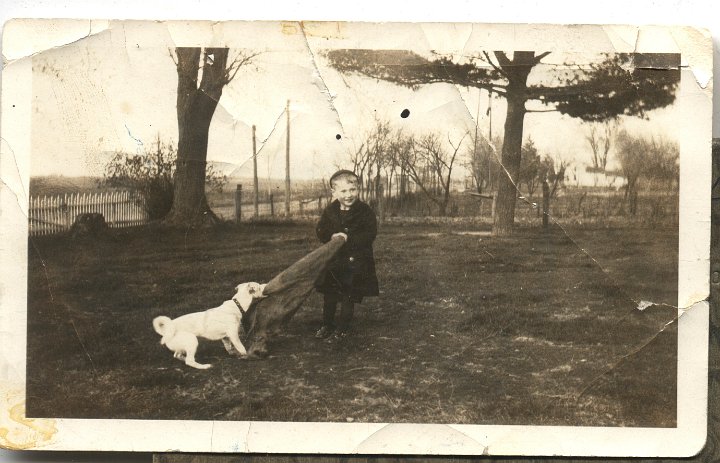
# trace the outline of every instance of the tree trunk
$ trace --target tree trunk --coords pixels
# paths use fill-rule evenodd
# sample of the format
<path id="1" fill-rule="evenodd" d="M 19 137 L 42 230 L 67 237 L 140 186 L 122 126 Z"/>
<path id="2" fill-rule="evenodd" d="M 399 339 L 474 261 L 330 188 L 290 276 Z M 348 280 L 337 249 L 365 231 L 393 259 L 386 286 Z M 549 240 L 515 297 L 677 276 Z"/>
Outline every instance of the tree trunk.
<path id="1" fill-rule="evenodd" d="M 542 221 L 544 230 L 547 230 L 549 226 L 550 190 L 549 186 L 546 180 L 544 180 L 542 186 L 543 199 L 542 206 L 542 210 L 543 214 Z"/>
<path id="2" fill-rule="evenodd" d="M 171 223 L 196 225 L 207 222 L 207 219 L 214 220 L 214 215 L 210 210 L 205 193 L 205 178 L 209 123 L 212 113 L 211 106 L 214 111 L 214 102 L 204 95 L 196 95 L 196 102 L 192 107 L 191 112 L 182 124 L 179 124 L 179 134 L 178 155 L 175 175 L 173 207 L 165 221 Z"/>
<path id="3" fill-rule="evenodd" d="M 494 218 L 493 231 L 494 236 L 508 236 L 512 234 L 515 212 L 516 200 L 518 193 L 517 188 L 514 182 L 518 182 L 518 174 L 520 170 L 524 117 L 526 113 L 525 103 L 527 99 L 526 91 L 527 87 L 527 78 L 533 66 L 534 52 L 515 52 L 513 61 L 503 66 L 503 71 L 507 74 L 509 82 L 506 95 L 507 101 L 507 114 L 504 127 L 504 138 L 501 157 L 504 170 L 499 177 L 496 207 Z"/>
<path id="4" fill-rule="evenodd" d="M 522 96 L 516 97 L 508 92 L 508 109 L 505 124 L 505 135 L 502 151 L 502 162 L 505 171 L 500 175 L 493 229 L 493 234 L 497 236 L 508 236 L 512 234 L 515 212 L 516 200 L 518 193 L 517 188 L 513 181 L 517 181 L 520 168 L 523 127 L 525 111 L 525 100 Z"/>
<path id="5" fill-rule="evenodd" d="M 177 99 L 178 135 L 178 151 L 174 183 L 174 194 L 172 208 L 164 220 L 166 224 L 197 226 L 217 223 L 218 219 L 210 209 L 205 194 L 205 180 L 208 140 L 210 124 L 226 81 L 227 49 L 206 49 L 204 56 L 200 48 L 177 48 L 178 95 Z M 201 82 L 198 86 L 198 70 L 203 69 Z M 200 64 L 200 58 L 204 57 L 204 64 Z"/>

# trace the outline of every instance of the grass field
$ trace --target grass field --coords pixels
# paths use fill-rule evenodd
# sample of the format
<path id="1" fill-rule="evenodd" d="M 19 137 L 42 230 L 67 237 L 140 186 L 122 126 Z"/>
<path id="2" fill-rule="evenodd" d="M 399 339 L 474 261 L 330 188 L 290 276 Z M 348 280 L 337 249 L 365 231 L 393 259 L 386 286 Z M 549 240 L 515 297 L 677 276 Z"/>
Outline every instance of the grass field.
<path id="1" fill-rule="evenodd" d="M 34 239 L 29 242 L 27 413 L 30 417 L 193 419 L 300 421 L 408 422 L 620 426 L 675 426 L 676 408 L 676 323 L 671 323 L 676 309 L 660 305 L 637 311 L 639 299 L 675 305 L 677 280 L 677 228 L 595 228 L 553 229 L 548 232 L 521 227 L 515 237 L 500 239 L 487 236 L 488 229 L 473 224 L 383 224 L 375 248 L 382 295 L 357 307 L 353 336 L 341 345 L 329 345 L 312 338 L 321 318 L 320 297 L 313 294 L 282 335 L 271 341 L 269 358 L 253 361 L 229 357 L 219 342 L 202 342 L 197 359 L 214 364 L 210 371 L 193 370 L 171 357 L 150 325 L 153 317 L 163 314 L 174 316 L 215 306 L 231 296 L 234 285 L 244 281 L 266 281 L 317 246 L 311 223 L 265 223 L 192 231 L 146 228 L 113 232 L 98 240 L 73 241 L 65 237 Z"/>

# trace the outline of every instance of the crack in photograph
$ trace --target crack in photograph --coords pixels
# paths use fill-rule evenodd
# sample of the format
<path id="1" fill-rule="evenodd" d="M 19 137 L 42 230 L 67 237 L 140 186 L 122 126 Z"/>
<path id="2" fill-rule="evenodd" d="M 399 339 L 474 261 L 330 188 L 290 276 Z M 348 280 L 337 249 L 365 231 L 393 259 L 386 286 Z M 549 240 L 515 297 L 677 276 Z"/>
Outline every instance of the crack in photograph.
<path id="1" fill-rule="evenodd" d="M 648 428 L 678 427 L 678 324 L 684 303 L 679 294 L 682 140 L 697 111 L 688 101 L 698 82 L 685 76 L 680 52 L 578 51 L 579 47 L 495 48 L 483 26 L 333 23 L 225 23 L 195 41 L 213 46 L 187 46 L 159 23 L 113 22 L 104 31 L 32 55 L 27 270 L 26 417 L 33 418 L 359 423 L 409 423 Z"/>

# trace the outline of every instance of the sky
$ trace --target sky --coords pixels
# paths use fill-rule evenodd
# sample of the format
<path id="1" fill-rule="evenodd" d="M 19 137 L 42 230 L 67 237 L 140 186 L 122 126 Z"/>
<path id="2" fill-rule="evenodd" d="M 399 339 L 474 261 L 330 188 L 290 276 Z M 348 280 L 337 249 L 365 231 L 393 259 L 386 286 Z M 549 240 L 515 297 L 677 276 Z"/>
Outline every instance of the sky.
<path id="1" fill-rule="evenodd" d="M 439 24 L 382 26 L 345 24 L 335 30 L 309 24 L 303 34 L 297 23 L 226 23 L 203 36 L 189 25 L 187 34 L 200 44 L 219 39 L 239 46 L 232 53 L 259 53 L 251 65 L 241 68 L 231 83 L 225 87 L 211 125 L 207 160 L 222 163 L 225 172 L 240 176 L 252 175 L 252 125 L 257 126 L 258 170 L 262 178 L 285 178 L 286 105 L 290 101 L 291 178 L 321 178 L 348 164 L 349 154 L 362 144 L 375 119 L 388 120 L 394 128 L 421 135 L 433 131 L 442 139 L 459 140 L 466 131 L 474 132 L 476 114 L 480 134 L 488 135 L 490 121 L 487 92 L 444 84 L 427 85 L 413 90 L 355 75 L 342 75 L 328 67 L 322 52 L 332 47 L 409 49 L 428 56 L 431 50 L 458 52 L 457 43 L 463 43 L 465 53 L 486 49 L 492 42 L 483 29 L 466 25 Z M 168 28 L 141 22 L 115 23 L 110 27 L 81 40 L 34 55 L 31 176 L 59 174 L 64 176 L 101 175 L 111 152 L 116 151 L 141 152 L 157 138 L 177 142 L 176 97 L 177 78 L 172 51 L 183 24 Z M 589 161 L 591 151 L 585 138 L 588 128 L 572 118 L 552 113 L 529 113 L 525 118 L 525 138 L 532 138 L 541 153 L 576 164 Z M 675 105 L 649 114 L 649 120 L 626 118 L 622 124 L 629 130 L 644 134 L 673 137 L 679 112 Z M 568 52 L 550 54 L 530 76 L 530 82 L 546 81 L 555 67 L 569 61 L 586 63 L 599 55 L 568 46 Z M 497 97 L 491 101 L 493 135 L 501 134 L 505 116 L 505 102 Z M 566 42 L 578 41 L 570 29 Z M 411 112 L 408 118 L 399 117 L 404 108 Z M 497 35 L 508 34 L 502 28 Z"/>

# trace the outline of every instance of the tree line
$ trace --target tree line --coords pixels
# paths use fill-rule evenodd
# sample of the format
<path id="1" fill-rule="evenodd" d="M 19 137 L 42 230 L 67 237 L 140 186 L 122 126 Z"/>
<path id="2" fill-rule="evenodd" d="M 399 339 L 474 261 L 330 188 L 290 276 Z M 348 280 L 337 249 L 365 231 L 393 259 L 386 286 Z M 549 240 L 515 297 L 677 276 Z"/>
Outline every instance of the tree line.
<path id="1" fill-rule="evenodd" d="M 360 179 L 360 193 L 362 197 L 378 207 L 381 215 L 385 214 L 388 201 L 394 200 L 401 209 L 409 193 L 418 191 L 429 201 L 437 207 L 439 215 L 446 215 L 449 202 L 454 170 L 458 164 L 460 151 L 468 133 L 454 139 L 448 134 L 445 140 L 437 133 L 428 133 L 420 136 L 392 128 L 387 121 L 376 120 L 374 125 L 365 136 L 361 145 L 350 153 L 350 166 Z"/>
<path id="2" fill-rule="evenodd" d="M 419 194 L 432 205 L 440 216 L 448 215 L 454 180 L 464 182 L 469 173 L 473 183 L 467 186 L 480 194 L 491 196 L 497 192 L 499 181 L 505 173 L 499 155 L 502 149 L 502 139 L 496 136 L 493 141 L 468 131 L 454 136 L 448 134 L 444 136 L 438 131 L 420 135 L 407 133 L 392 127 L 388 121 L 376 120 L 374 126 L 366 133 L 360 146 L 350 153 L 350 167 L 359 175 L 361 197 L 375 205 L 383 216 L 389 212 L 403 211 L 410 196 Z M 522 163 L 515 182 L 517 186 L 516 196 L 526 194 L 532 197 L 544 181 L 550 183 L 550 195 L 554 196 L 563 184 L 567 163 L 540 152 L 530 137 L 522 146 Z M 458 169 L 464 169 L 458 176 Z"/>
<path id="3" fill-rule="evenodd" d="M 322 55 L 331 67 L 343 74 L 354 74 L 376 80 L 382 80 L 415 89 L 421 86 L 442 83 L 481 89 L 508 102 L 500 159 L 502 171 L 497 178 L 497 208 L 492 231 L 499 236 L 510 235 L 513 229 L 517 188 L 515 182 L 522 167 L 525 114 L 535 112 L 555 111 L 586 121 L 608 121 L 621 115 L 645 117 L 649 111 L 673 104 L 679 79 L 679 55 L 621 53 L 604 55 L 601 59 L 567 75 L 567 69 L 541 82 L 532 81 L 531 74 L 551 52 L 517 51 L 480 51 L 471 55 L 434 54 L 428 57 L 406 50 L 340 50 L 330 50 Z M 234 79 L 241 68 L 249 65 L 258 54 L 244 50 L 234 50 L 232 57 L 228 48 L 179 47 L 169 51 L 177 70 L 177 100 L 178 140 L 174 174 L 172 206 L 164 219 L 166 224 L 189 226 L 216 222 L 205 195 L 207 152 L 210 122 L 225 86 Z M 462 139 L 447 140 L 450 148 L 439 142 L 439 135 L 430 134 L 420 138 L 400 137 L 391 151 L 403 153 L 396 158 L 397 165 L 377 159 L 372 162 L 359 159 L 365 180 L 379 179 L 383 169 L 402 184 L 403 174 L 398 178 L 394 172 L 401 171 L 408 177 L 435 178 L 436 186 L 427 189 L 427 194 L 440 208 L 447 207 L 448 187 Z M 391 143 L 392 137 L 379 131 L 373 145 L 363 146 L 366 152 L 380 153 L 379 142 Z M 530 102 L 547 107 L 543 110 L 526 106 Z M 424 169 L 416 168 L 418 160 L 422 162 Z M 374 188 L 381 188 L 376 180 Z"/>
<path id="4" fill-rule="evenodd" d="M 375 206 L 383 218 L 388 214 L 407 213 L 418 205 L 418 197 L 423 200 L 429 213 L 445 216 L 449 214 L 454 183 L 460 181 L 479 196 L 489 199 L 496 194 L 500 178 L 506 174 L 499 160 L 503 140 L 498 135 L 491 141 L 476 131 L 474 136 L 468 131 L 454 137 L 433 132 L 420 135 L 407 133 L 395 128 L 387 121 L 375 120 L 375 124 L 366 132 L 360 146 L 349 153 L 350 167 L 359 175 L 361 197 Z M 616 120 L 610 125 L 606 123 L 589 124 L 586 138 L 590 149 L 588 170 L 594 173 L 617 173 L 625 178 L 624 199 L 632 216 L 636 213 L 638 190 L 652 188 L 671 192 L 678 187 L 679 169 L 679 149 L 677 143 L 662 136 L 650 136 L 634 134 L 623 129 Z M 177 150 L 173 141 L 164 142 L 158 134 L 154 143 L 139 153 L 116 152 L 105 167 L 100 186 L 129 188 L 143 195 L 145 208 L 150 220 L 161 220 L 170 212 L 174 198 Z M 569 161 L 539 151 L 532 138 L 528 138 L 522 145 L 521 167 L 515 179 L 518 197 L 537 198 L 547 182 L 544 194 L 553 199 L 563 189 Z M 221 192 L 229 179 L 207 163 L 205 175 L 205 191 Z M 620 171 L 607 171 L 613 150 Z M 323 188 L 311 194 L 329 196 L 327 184 L 323 182 Z M 473 181 L 467 184 L 468 174 Z"/>
<path id="5" fill-rule="evenodd" d="M 343 74 L 353 74 L 415 89 L 425 85 L 446 84 L 476 88 L 505 99 L 507 107 L 500 160 L 504 173 L 498 180 L 497 205 L 493 226 L 493 234 L 500 236 L 512 235 L 515 213 L 517 186 L 514 182 L 521 167 L 525 115 L 529 113 L 553 111 L 585 121 L 608 121 L 621 115 L 645 117 L 649 111 L 673 104 L 679 80 L 679 54 L 642 54 L 628 53 L 606 54 L 599 60 L 568 74 L 565 66 L 559 66 L 546 72 L 552 78 L 534 82 L 530 75 L 551 52 L 517 51 L 481 51 L 468 55 L 437 54 L 427 57 L 408 50 L 373 50 L 341 49 L 328 51 L 325 56 L 331 66 Z M 528 103 L 546 107 L 542 109 L 528 107 Z"/>

